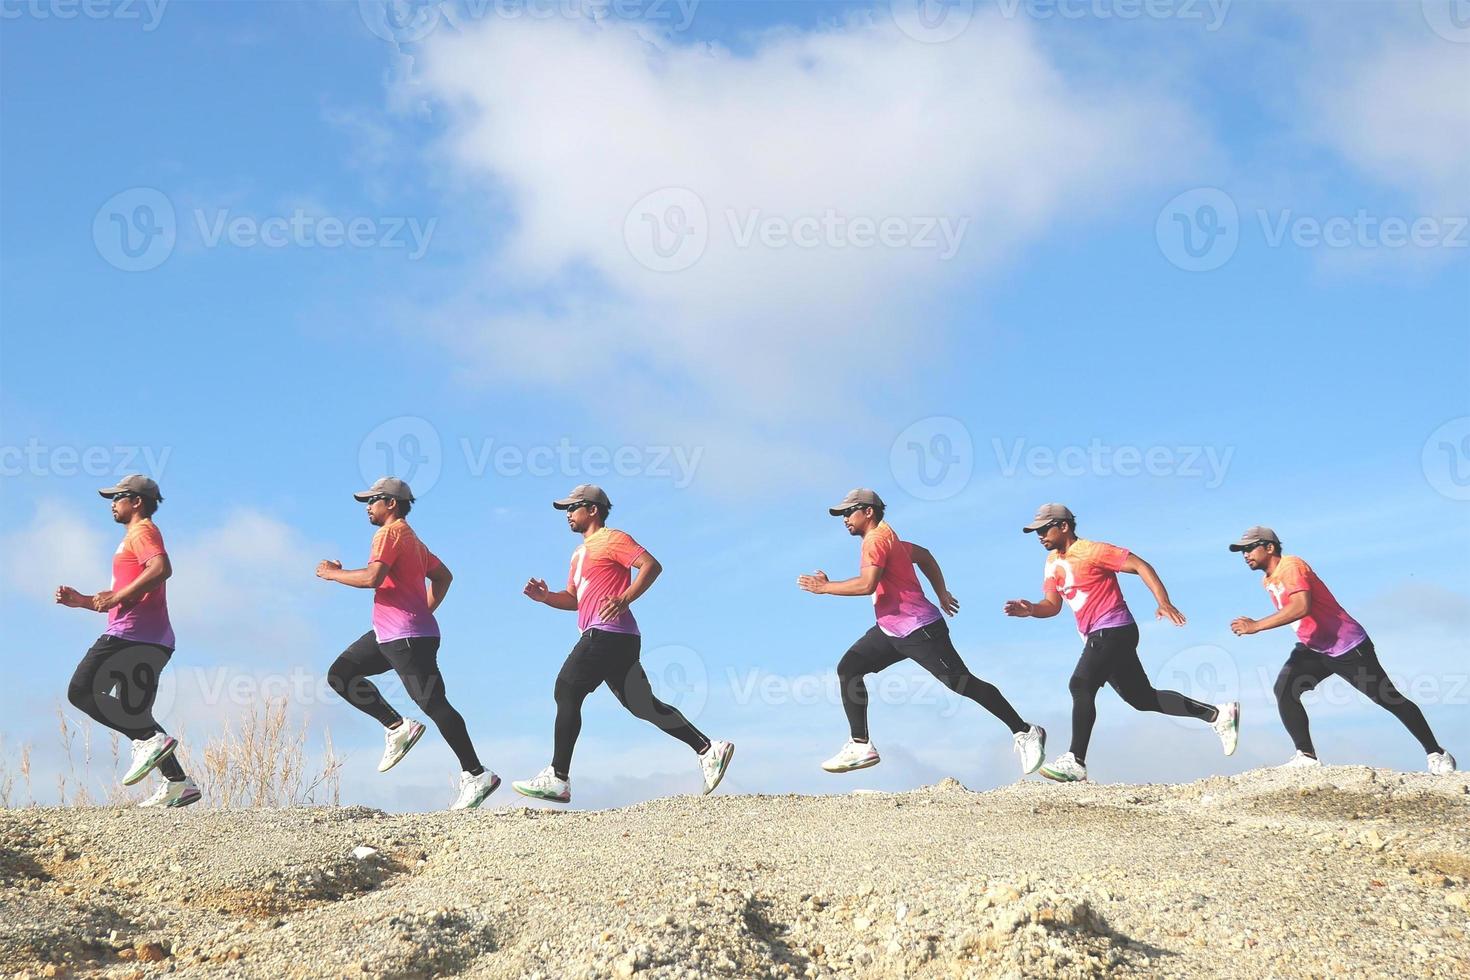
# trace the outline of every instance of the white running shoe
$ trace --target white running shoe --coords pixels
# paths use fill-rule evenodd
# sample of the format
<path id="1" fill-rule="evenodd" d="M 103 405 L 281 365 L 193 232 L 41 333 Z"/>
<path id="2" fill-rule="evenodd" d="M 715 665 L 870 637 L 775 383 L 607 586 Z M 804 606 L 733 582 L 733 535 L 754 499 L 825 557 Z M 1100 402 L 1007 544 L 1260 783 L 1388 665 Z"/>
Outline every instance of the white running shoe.
<path id="1" fill-rule="evenodd" d="M 162 786 L 153 794 L 137 805 L 147 808 L 175 808 L 188 806 L 200 800 L 203 794 L 191 778 L 187 778 L 178 782 L 165 780 Z"/>
<path id="2" fill-rule="evenodd" d="M 461 773 L 458 795 L 450 810 L 457 810 L 477 808 L 500 786 L 501 780 L 495 773 L 487 769 L 478 776 L 472 775 L 466 771 Z"/>
<path id="3" fill-rule="evenodd" d="M 1212 723 L 1212 727 L 1221 740 L 1225 756 L 1233 755 L 1237 748 L 1239 727 L 1240 703 L 1236 701 L 1216 706 L 1218 714 L 1217 719 Z"/>
<path id="4" fill-rule="evenodd" d="M 162 760 L 173 754 L 178 744 L 178 740 L 161 731 L 147 740 L 133 740 L 131 761 L 128 769 L 122 780 L 123 785 L 132 785 L 142 780 Z"/>
<path id="5" fill-rule="evenodd" d="M 1324 765 L 1319 759 L 1308 755 L 1298 750 L 1287 762 L 1276 767 L 1278 769 L 1320 768 Z"/>
<path id="6" fill-rule="evenodd" d="M 568 803 L 571 798 L 569 780 L 564 780 L 557 777 L 553 768 L 548 766 L 531 780 L 515 781 L 511 784 L 514 790 L 524 796 L 553 802 Z"/>
<path id="7" fill-rule="evenodd" d="M 869 742 L 859 742 L 850 739 L 837 754 L 820 764 L 825 771 L 833 773 L 840 773 L 859 770 L 877 765 L 880 761 L 880 757 L 874 746 Z"/>
<path id="8" fill-rule="evenodd" d="M 710 747 L 699 758 L 704 784 L 703 795 L 711 793 L 720 783 L 734 754 L 735 747 L 732 742 L 716 740 L 711 742 Z"/>
<path id="9" fill-rule="evenodd" d="M 1039 767 L 1039 772 L 1046 778 L 1061 782 L 1074 782 L 1087 781 L 1087 772 L 1085 766 L 1076 759 L 1073 753 L 1069 751 L 1051 762 Z"/>
<path id="10" fill-rule="evenodd" d="M 1444 752 L 1429 754 L 1427 758 L 1429 773 L 1435 775 L 1447 775 L 1457 771 L 1455 758 L 1445 750 Z"/>
<path id="11" fill-rule="evenodd" d="M 425 731 L 425 725 L 415 720 L 405 718 L 398 727 L 385 730 L 385 750 L 378 767 L 378 772 L 386 772 L 398 763 L 418 741 Z"/>
<path id="12" fill-rule="evenodd" d="M 1024 776 L 1033 773 L 1042 765 L 1045 755 L 1045 742 L 1046 734 L 1044 728 L 1033 725 L 1025 732 L 1014 734 L 1014 748 L 1020 757 Z"/>

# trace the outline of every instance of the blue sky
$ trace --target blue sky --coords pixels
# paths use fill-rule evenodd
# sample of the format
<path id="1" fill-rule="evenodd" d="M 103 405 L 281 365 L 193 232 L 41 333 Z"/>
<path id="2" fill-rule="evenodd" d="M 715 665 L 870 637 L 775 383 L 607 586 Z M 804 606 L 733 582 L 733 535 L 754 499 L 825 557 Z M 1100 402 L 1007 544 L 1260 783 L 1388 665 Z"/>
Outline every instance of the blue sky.
<path id="1" fill-rule="evenodd" d="M 1068 677 L 1080 644 L 1069 620 L 1007 621 L 1003 600 L 1038 596 L 1043 551 L 1017 531 L 1041 501 L 1063 500 L 1087 534 L 1129 547 L 1155 563 L 1190 625 L 1144 627 L 1141 654 L 1159 685 L 1245 701 L 1241 752 L 1223 760 L 1209 731 L 1129 710 L 1105 691 L 1089 763 L 1097 780 L 1174 781 L 1280 762 L 1291 752 L 1268 688 L 1293 639 L 1284 631 L 1236 640 L 1227 622 L 1269 608 L 1258 580 L 1224 546 L 1248 524 L 1272 524 L 1366 626 L 1391 672 L 1415 693 L 1444 744 L 1470 762 L 1470 575 L 1463 557 L 1470 539 L 1470 23 L 1462 4 L 1034 3 L 613 2 L 449 2 L 386 10 L 382 3 L 4 3 L 0 5 L 0 462 L 5 503 L 6 749 L 32 744 L 37 799 L 55 798 L 57 703 L 102 618 L 50 605 L 55 585 L 102 588 L 117 533 L 94 489 L 134 469 L 157 475 L 167 500 L 158 518 L 176 562 L 170 593 L 179 644 L 163 720 L 199 743 L 266 691 L 299 682 L 293 716 L 349 753 L 343 797 L 391 809 L 419 809 L 450 793 L 453 756 L 433 738 L 388 777 L 375 774 L 376 726 L 319 689 L 327 664 L 368 625 L 370 597 L 313 578 L 320 557 L 363 563 L 372 529 L 349 494 L 388 469 L 411 480 L 421 499 L 411 522 L 457 575 L 441 617 L 447 680 L 487 764 L 511 779 L 533 774 L 549 759 L 554 673 L 576 638 L 574 620 L 519 595 L 529 575 L 561 581 L 575 540 L 548 502 L 589 477 L 609 489 L 619 525 L 659 556 L 667 573 L 636 607 L 653 683 L 712 735 L 738 742 L 730 792 L 820 792 L 905 788 L 951 775 L 978 789 L 1015 777 L 1004 728 L 902 666 L 871 716 L 885 765 L 838 781 L 815 768 L 846 736 L 828 676 L 846 646 L 872 624 L 866 602 L 799 593 L 799 572 L 855 573 L 858 546 L 824 510 L 855 484 L 877 488 L 899 533 L 933 550 L 964 607 L 951 626 L 962 653 L 1065 750 Z M 697 785 L 685 748 L 629 718 L 604 691 L 590 700 L 573 774 L 578 806 L 616 805 Z M 1324 759 L 1420 769 L 1424 757 L 1390 716 L 1327 684 L 1311 716 Z M 1147 591 L 1134 579 L 1124 589 L 1140 620 L 1153 615 Z"/>

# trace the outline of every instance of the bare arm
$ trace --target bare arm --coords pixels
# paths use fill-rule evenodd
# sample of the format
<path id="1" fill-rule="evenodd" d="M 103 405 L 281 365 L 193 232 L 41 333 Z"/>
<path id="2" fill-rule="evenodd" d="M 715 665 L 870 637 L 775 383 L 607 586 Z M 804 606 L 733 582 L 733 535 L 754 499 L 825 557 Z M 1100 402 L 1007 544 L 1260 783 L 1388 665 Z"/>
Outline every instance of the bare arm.
<path id="1" fill-rule="evenodd" d="M 533 600 L 564 611 L 576 611 L 578 606 L 577 596 L 566 590 L 555 592 L 550 591 L 545 581 L 533 578 L 529 580 L 522 593 Z"/>
<path id="2" fill-rule="evenodd" d="M 171 564 L 166 553 L 154 556 L 144 563 L 143 569 L 139 576 L 126 586 L 116 591 L 101 591 L 92 597 L 92 608 L 98 612 L 107 612 L 115 606 L 135 604 L 170 577 L 172 571 Z"/>
<path id="3" fill-rule="evenodd" d="M 910 543 L 910 555 L 912 560 L 928 580 L 933 588 L 942 610 L 951 617 L 959 611 L 959 602 L 947 589 L 943 574 L 937 561 L 925 547 Z"/>
<path id="4" fill-rule="evenodd" d="M 1255 620 L 1248 617 L 1239 617 L 1232 621 L 1231 628 L 1236 635 L 1248 635 L 1297 622 L 1310 612 L 1311 605 L 1310 592 L 1302 591 L 1293 594 L 1281 610 L 1260 620 Z"/>
<path id="5" fill-rule="evenodd" d="M 453 576 L 449 569 L 442 562 L 426 574 L 429 581 L 428 592 L 428 599 L 430 612 L 436 611 L 442 603 L 453 580 Z"/>
<path id="6" fill-rule="evenodd" d="M 823 571 L 819 570 L 810 575 L 798 576 L 798 586 L 804 590 L 816 594 L 847 596 L 864 596 L 873 594 L 882 575 L 882 569 L 871 565 L 862 569 L 859 576 L 837 582 L 831 582 Z"/>
<path id="7" fill-rule="evenodd" d="M 1060 595 L 1052 592 L 1039 602 L 1032 602 L 1024 599 L 1010 600 L 1005 603 L 1003 610 L 1007 616 L 1022 618 L 1037 618 L 1042 619 L 1055 617 L 1061 611 L 1062 603 Z"/>
<path id="8" fill-rule="evenodd" d="M 376 589 L 381 585 L 388 573 L 388 566 L 381 562 L 370 562 L 364 569 L 348 570 L 344 569 L 339 561 L 323 560 L 317 567 L 316 573 L 318 577 L 352 587 L 364 589 Z"/>
<path id="9" fill-rule="evenodd" d="M 604 621 L 613 619 L 625 612 L 634 601 L 646 592 L 664 569 L 654 556 L 645 551 L 633 563 L 632 567 L 638 572 L 627 590 L 620 595 L 610 597 L 605 600 L 599 614 Z"/>
<path id="10" fill-rule="evenodd" d="M 1177 626 L 1182 626 L 1187 622 L 1186 618 L 1172 603 L 1164 585 L 1154 569 L 1149 563 L 1136 554 L 1130 554 L 1121 571 L 1139 575 L 1154 596 L 1157 604 L 1156 618 L 1167 618 Z"/>

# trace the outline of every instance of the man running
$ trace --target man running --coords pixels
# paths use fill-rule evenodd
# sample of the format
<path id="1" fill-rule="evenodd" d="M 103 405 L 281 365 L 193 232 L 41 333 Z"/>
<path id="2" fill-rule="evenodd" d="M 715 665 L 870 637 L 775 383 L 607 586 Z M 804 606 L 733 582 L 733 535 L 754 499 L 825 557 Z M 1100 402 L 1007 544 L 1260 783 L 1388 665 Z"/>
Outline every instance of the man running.
<path id="1" fill-rule="evenodd" d="M 555 609 L 577 612 L 581 637 L 564 663 L 554 685 L 556 708 L 552 764 L 530 780 L 514 781 L 511 786 L 523 796 L 560 803 L 570 802 L 570 758 L 581 729 L 581 707 L 587 696 L 605 682 L 623 707 L 688 745 L 698 756 L 706 795 L 720 784 L 735 750 L 732 742 L 708 739 L 675 708 L 657 700 L 640 662 L 641 635 L 629 607 L 653 585 L 663 569 L 658 561 L 625 532 L 605 526 L 612 506 L 605 492 L 595 485 L 577 485 L 566 498 L 552 502 L 555 509 L 565 512 L 570 530 L 583 536 L 583 543 L 573 552 L 566 589 L 552 593 L 544 580 L 530 578 L 522 593 Z"/>
<path id="2" fill-rule="evenodd" d="M 329 686 L 340 696 L 384 726 L 386 746 L 377 770 L 384 773 L 398 763 L 417 742 L 426 728 L 421 722 L 404 718 L 388 704 L 368 677 L 395 670 L 413 701 L 433 721 L 458 760 L 462 771 L 453 810 L 477 808 L 499 787 L 500 777 L 481 766 L 460 713 L 448 702 L 438 661 L 441 633 L 434 615 L 453 581 L 449 569 L 424 546 L 406 520 L 415 499 L 407 483 L 386 476 L 353 498 L 365 504 L 369 521 L 378 529 L 372 540 L 369 562 L 365 568 L 345 571 L 339 561 L 323 560 L 315 571 L 320 578 L 353 587 L 375 590 L 371 628 L 335 660 L 328 673 Z"/>
<path id="3" fill-rule="evenodd" d="M 1045 730 L 1023 720 L 996 687 L 972 675 L 953 645 L 943 614 L 956 615 L 960 603 L 947 589 L 939 564 L 925 548 L 901 540 L 884 518 L 885 504 L 872 489 L 854 489 L 828 513 L 843 518 L 848 534 L 862 538 L 859 576 L 834 583 L 821 571 L 797 577 L 800 589 L 816 594 L 872 597 L 877 624 L 849 648 L 837 665 L 840 693 L 850 728 L 850 739 L 836 755 L 822 763 L 822 769 L 838 774 L 876 766 L 881 759 L 870 739 L 867 720 L 868 698 L 864 675 L 886 669 L 909 658 L 939 679 L 947 688 L 979 704 L 1009 727 L 1024 775 L 1036 771 L 1044 759 Z M 939 601 L 939 608 L 928 601 L 914 571 L 915 564 L 927 576 Z"/>
<path id="4" fill-rule="evenodd" d="M 54 601 L 65 606 L 109 614 L 107 628 L 78 665 L 67 689 L 70 703 L 98 723 L 133 740 L 131 761 L 122 781 L 124 785 L 135 785 L 156 767 L 165 778 L 163 785 L 140 805 L 146 807 L 185 807 L 200 800 L 201 792 L 184 771 L 175 755 L 179 742 L 160 727 L 152 715 L 161 671 L 175 651 L 175 638 L 168 614 L 165 582 L 173 573 L 160 531 L 151 519 L 163 499 L 156 481 L 135 473 L 98 493 L 110 501 L 113 520 L 127 528 L 114 557 L 110 589 L 86 596 L 66 584 L 57 588 Z"/>
<path id="5" fill-rule="evenodd" d="M 1136 710 L 1197 719 L 1211 724 L 1220 738 L 1226 755 L 1234 754 L 1238 741 L 1239 701 L 1212 706 L 1171 691 L 1157 691 L 1148 680 L 1137 653 L 1139 631 L 1122 595 L 1116 573 L 1139 574 L 1157 602 L 1156 616 L 1183 627 L 1187 619 L 1172 603 L 1153 566 L 1126 549 L 1077 537 L 1075 515 L 1064 505 L 1054 503 L 1043 505 L 1022 533 L 1035 533 L 1048 553 L 1044 573 L 1043 599 L 1036 603 L 1020 599 L 1005 602 L 1004 613 L 1014 617 L 1052 618 L 1060 612 L 1063 598 L 1072 608 L 1085 646 L 1068 684 L 1073 700 L 1071 746 L 1067 753 L 1040 768 L 1042 776 L 1064 782 L 1087 780 L 1085 759 L 1096 717 L 1095 696 L 1104 684 L 1110 684 L 1123 700 Z"/>
<path id="6" fill-rule="evenodd" d="M 1418 739 L 1427 754 L 1428 771 L 1436 776 L 1456 772 L 1455 759 L 1437 742 L 1420 708 L 1400 693 L 1384 670 L 1364 629 L 1347 613 L 1307 563 L 1299 557 L 1284 555 L 1279 537 L 1270 527 L 1252 526 L 1228 549 L 1241 553 L 1249 569 L 1264 572 L 1264 585 L 1277 612 L 1258 621 L 1242 615 L 1231 622 L 1232 632 L 1239 637 L 1295 623 L 1298 641 L 1273 686 L 1280 715 L 1297 751 L 1281 768 L 1321 767 L 1310 735 L 1308 717 L 1300 699 L 1329 676 L 1340 676 L 1370 700 L 1392 713 Z"/>

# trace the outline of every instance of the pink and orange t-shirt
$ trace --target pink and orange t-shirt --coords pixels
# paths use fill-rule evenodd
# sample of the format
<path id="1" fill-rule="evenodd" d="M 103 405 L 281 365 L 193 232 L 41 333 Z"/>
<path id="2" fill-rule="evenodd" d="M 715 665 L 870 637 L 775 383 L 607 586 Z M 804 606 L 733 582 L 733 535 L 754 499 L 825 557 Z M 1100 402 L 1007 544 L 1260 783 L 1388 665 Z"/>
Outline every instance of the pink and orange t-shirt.
<path id="1" fill-rule="evenodd" d="M 1265 577 L 1264 585 L 1278 611 L 1284 608 L 1292 595 L 1301 592 L 1310 593 L 1310 612 L 1295 624 L 1298 640 L 1310 649 L 1333 657 L 1343 655 L 1367 639 L 1366 631 L 1345 611 L 1325 585 L 1304 560 L 1295 556 L 1283 556 L 1274 572 Z"/>
<path id="2" fill-rule="evenodd" d="M 574 552 L 571 559 L 567 588 L 577 599 L 578 627 L 581 632 L 594 628 L 610 632 L 638 635 L 639 630 L 630 609 L 609 622 L 601 619 L 600 610 L 606 599 L 619 595 L 628 589 L 632 579 L 631 571 L 633 564 L 646 550 L 624 531 L 604 527 L 589 537 Z"/>
<path id="3" fill-rule="evenodd" d="M 369 562 L 380 562 L 388 567 L 387 574 L 375 591 L 372 618 L 373 630 L 379 643 L 412 637 L 438 637 L 441 633 L 430 607 L 426 579 L 429 572 L 442 564 L 423 544 L 405 521 L 399 520 L 379 529 L 373 537 Z"/>
<path id="4" fill-rule="evenodd" d="M 161 582 L 138 600 L 115 606 L 109 610 L 107 627 L 103 634 L 145 643 L 159 644 L 173 650 L 175 639 L 168 614 L 166 598 L 166 583 Z M 161 533 L 151 520 L 145 519 L 130 525 L 114 556 L 110 591 L 118 591 L 133 583 L 142 573 L 148 561 L 167 555 Z"/>
<path id="5" fill-rule="evenodd" d="M 1126 604 L 1117 577 L 1130 555 L 1129 550 L 1109 544 L 1078 538 L 1063 556 L 1055 552 L 1049 553 L 1045 565 L 1043 589 L 1045 596 L 1060 595 L 1074 611 L 1079 633 L 1084 636 L 1102 629 L 1128 625 L 1135 622 Z"/>
<path id="6" fill-rule="evenodd" d="M 886 521 L 882 521 L 862 538 L 861 568 L 876 567 L 883 570 L 872 598 L 878 626 L 886 635 L 903 637 L 942 618 L 942 612 L 927 599 L 919 582 L 912 559 L 910 543 L 902 542 Z"/>

